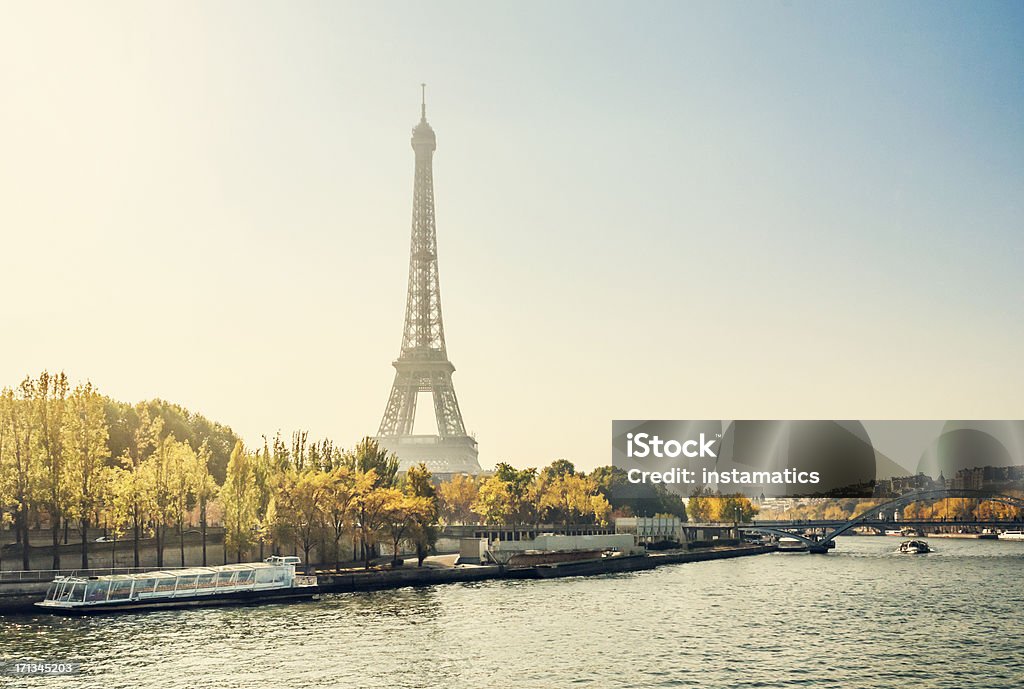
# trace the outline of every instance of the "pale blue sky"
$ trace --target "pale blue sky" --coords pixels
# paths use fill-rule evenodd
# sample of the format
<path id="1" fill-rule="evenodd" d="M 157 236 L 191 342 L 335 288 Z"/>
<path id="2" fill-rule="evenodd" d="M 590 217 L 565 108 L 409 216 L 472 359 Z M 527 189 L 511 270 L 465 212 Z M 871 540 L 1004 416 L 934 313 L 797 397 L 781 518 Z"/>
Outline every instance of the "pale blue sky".
<path id="1" fill-rule="evenodd" d="M 301 3 L 1 3 L 0 18 L 0 220 L 5 300 L 0 385 L 44 367 L 63 369 L 126 401 L 161 395 L 231 425 L 253 443 L 264 433 L 303 427 L 347 446 L 376 431 L 392 378 L 404 307 L 413 159 L 408 132 L 418 119 L 419 82 L 428 82 L 428 116 L 438 136 L 435 170 L 442 290 L 449 350 L 467 426 L 479 436 L 482 464 L 537 465 L 564 456 L 587 468 L 608 462 L 612 418 L 935 418 L 1024 416 L 1024 270 L 1024 6 L 1019 3 Z"/>

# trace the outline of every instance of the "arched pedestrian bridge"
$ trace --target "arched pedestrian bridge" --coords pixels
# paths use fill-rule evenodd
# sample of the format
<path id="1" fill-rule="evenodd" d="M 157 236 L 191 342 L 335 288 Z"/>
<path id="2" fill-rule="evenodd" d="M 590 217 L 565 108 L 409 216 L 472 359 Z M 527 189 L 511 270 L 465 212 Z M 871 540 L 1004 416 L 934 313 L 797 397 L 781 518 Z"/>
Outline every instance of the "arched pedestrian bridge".
<path id="1" fill-rule="evenodd" d="M 811 553 L 827 553 L 829 545 L 835 538 L 860 525 L 878 521 L 874 516 L 881 512 L 897 509 L 919 501 L 931 501 L 949 498 L 963 498 L 984 501 L 997 502 L 1024 509 L 1024 499 L 991 491 L 964 489 L 945 489 L 916 492 L 904 495 L 873 507 L 845 522 L 824 520 L 807 522 L 796 522 L 743 525 L 739 526 L 739 531 L 762 533 L 795 538 L 806 544 Z M 827 533 L 818 537 L 813 537 L 803 534 L 809 527 L 822 529 Z M 899 525 L 923 523 L 913 520 L 897 522 Z M 1014 522 L 986 522 L 1012 526 Z M 932 520 L 929 524 L 951 524 L 951 522 L 940 522 Z M 1022 526 L 1017 521 L 1016 526 Z"/>

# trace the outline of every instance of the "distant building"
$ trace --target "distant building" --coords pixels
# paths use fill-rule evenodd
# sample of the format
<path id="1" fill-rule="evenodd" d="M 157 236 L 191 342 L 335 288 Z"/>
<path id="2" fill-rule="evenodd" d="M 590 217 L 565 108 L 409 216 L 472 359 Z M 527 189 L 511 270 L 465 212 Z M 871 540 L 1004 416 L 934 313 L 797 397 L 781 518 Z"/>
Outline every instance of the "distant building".
<path id="1" fill-rule="evenodd" d="M 684 542 L 685 538 L 683 530 L 683 524 L 678 517 L 626 517 L 615 519 L 615 534 L 632 534 L 636 539 L 637 543 L 651 543 L 663 541 L 673 541 L 679 543 Z"/>

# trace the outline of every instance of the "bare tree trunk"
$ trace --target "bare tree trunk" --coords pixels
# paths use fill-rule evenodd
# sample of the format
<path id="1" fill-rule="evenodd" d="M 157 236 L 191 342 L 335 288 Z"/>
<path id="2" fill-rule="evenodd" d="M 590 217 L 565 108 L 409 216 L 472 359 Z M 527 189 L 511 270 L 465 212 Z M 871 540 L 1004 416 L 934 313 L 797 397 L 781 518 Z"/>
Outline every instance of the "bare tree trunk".
<path id="1" fill-rule="evenodd" d="M 61 562 L 59 549 L 60 541 L 60 518 L 51 514 L 52 553 L 52 569 L 59 570 L 61 566 Z"/>
<path id="2" fill-rule="evenodd" d="M 201 506 L 201 523 L 202 545 L 202 564 L 205 568 L 207 564 L 207 528 L 206 505 L 205 499 Z"/>
<path id="3" fill-rule="evenodd" d="M 179 540 L 180 552 L 180 564 L 183 568 L 185 565 L 185 548 L 184 544 L 183 523 L 179 518 L 178 527 Z"/>
<path id="4" fill-rule="evenodd" d="M 29 523 L 29 516 L 25 508 L 21 508 L 20 513 L 20 517 L 22 537 L 22 556 L 23 570 L 30 570 L 30 546 Z"/>
<path id="5" fill-rule="evenodd" d="M 139 546 L 140 536 L 140 525 L 139 521 L 138 508 L 136 507 L 133 511 L 133 539 L 134 561 L 134 567 L 139 568 L 140 566 L 140 550 Z"/>
<path id="6" fill-rule="evenodd" d="M 81 560 L 83 569 L 88 569 L 89 565 L 88 550 L 88 535 L 89 521 L 88 517 L 83 516 L 80 523 L 81 531 Z"/>

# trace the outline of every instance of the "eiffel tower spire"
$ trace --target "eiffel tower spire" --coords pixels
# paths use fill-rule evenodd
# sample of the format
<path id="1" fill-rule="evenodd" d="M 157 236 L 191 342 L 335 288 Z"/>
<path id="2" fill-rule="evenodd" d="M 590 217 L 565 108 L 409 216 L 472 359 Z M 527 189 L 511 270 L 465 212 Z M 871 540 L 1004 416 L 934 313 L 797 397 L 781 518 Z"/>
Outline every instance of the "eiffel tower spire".
<path id="1" fill-rule="evenodd" d="M 378 434 L 383 445 L 398 455 L 402 471 L 422 460 L 434 474 L 480 473 L 476 440 L 467 435 L 452 381 L 455 368 L 448 359 L 444 335 L 438 270 L 432 160 L 436 145 L 436 135 L 426 119 L 425 88 L 424 83 L 420 122 L 413 128 L 411 142 L 415 155 L 415 173 L 407 302 L 400 355 L 393 363 L 396 375 Z M 432 392 L 438 435 L 413 435 L 413 429 L 419 392 Z"/>

